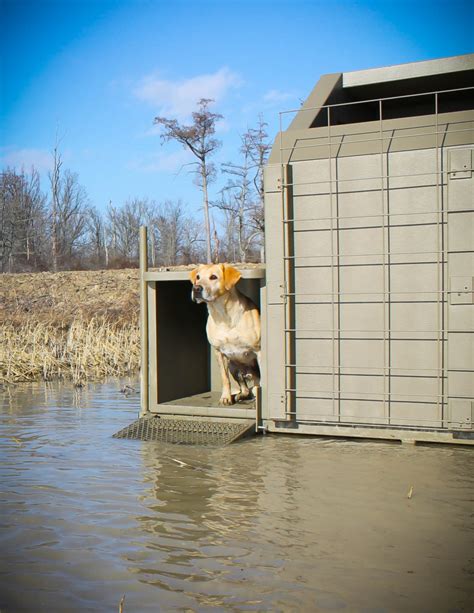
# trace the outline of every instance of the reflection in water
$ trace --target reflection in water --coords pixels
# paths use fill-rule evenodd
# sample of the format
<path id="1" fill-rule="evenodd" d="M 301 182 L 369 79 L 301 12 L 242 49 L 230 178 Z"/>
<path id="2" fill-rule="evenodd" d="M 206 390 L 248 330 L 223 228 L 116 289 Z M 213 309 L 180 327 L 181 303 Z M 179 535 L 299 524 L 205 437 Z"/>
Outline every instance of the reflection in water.
<path id="1" fill-rule="evenodd" d="M 120 381 L 78 390 L 59 384 L 18 386 L 2 392 L 1 428 L 0 611 L 117 611 L 121 596 L 126 593 L 125 612 L 178 611 L 469 611 L 472 607 L 473 540 L 472 497 L 474 458 L 471 450 L 445 447 L 415 447 L 275 436 L 245 441 L 225 448 L 212 449 L 112 439 L 111 435 L 136 417 L 139 397 L 120 394 Z M 413 485 L 413 498 L 406 496 Z"/>

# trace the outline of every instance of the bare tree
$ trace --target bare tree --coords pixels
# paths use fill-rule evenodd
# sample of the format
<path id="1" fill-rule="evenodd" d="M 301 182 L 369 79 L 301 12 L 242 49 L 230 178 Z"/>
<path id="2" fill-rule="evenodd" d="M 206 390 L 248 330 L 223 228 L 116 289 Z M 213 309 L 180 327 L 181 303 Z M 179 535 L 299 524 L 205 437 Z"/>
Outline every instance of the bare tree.
<path id="1" fill-rule="evenodd" d="M 253 210 L 252 201 L 251 185 L 249 175 L 251 162 L 248 149 L 245 145 L 244 137 L 242 137 L 242 145 L 240 151 L 242 155 L 242 162 L 240 165 L 230 162 L 223 165 L 223 172 L 231 175 L 232 177 L 222 191 L 220 201 L 215 205 L 219 208 L 234 216 L 235 220 L 234 226 L 237 231 L 237 236 L 239 259 L 242 263 L 246 261 L 248 245 L 248 236 L 247 219 L 249 211 Z"/>
<path id="2" fill-rule="evenodd" d="M 62 177 L 58 216 L 58 226 L 57 231 L 59 255 L 63 258 L 63 264 L 66 264 L 76 256 L 81 245 L 85 243 L 87 232 L 87 225 L 90 209 L 88 197 L 84 187 L 78 183 L 78 175 L 66 169 Z"/>
<path id="3" fill-rule="evenodd" d="M 268 140 L 268 134 L 266 130 L 268 124 L 264 121 L 261 114 L 258 121 L 257 127 L 248 129 L 244 137 L 244 142 L 249 156 L 252 161 L 252 168 L 254 172 L 253 182 L 258 198 L 251 216 L 254 228 L 264 234 L 264 170 L 271 149 L 271 145 Z"/>
<path id="4" fill-rule="evenodd" d="M 239 260 L 238 251 L 238 241 L 236 227 L 236 216 L 234 211 L 230 208 L 223 208 L 223 225 L 224 229 L 223 242 L 223 247 L 224 257 L 226 261 L 236 262 Z"/>
<path id="5" fill-rule="evenodd" d="M 270 147 L 265 129 L 266 125 L 260 116 L 258 125 L 256 129 L 249 129 L 241 138 L 240 154 L 241 158 L 240 163 L 227 163 L 222 165 L 223 171 L 231 177 L 220 194 L 220 200 L 214 204 L 225 213 L 227 242 L 233 236 L 237 243 L 239 260 L 245 262 L 249 256 L 250 249 L 259 243 L 263 245 L 262 241 L 264 228 L 263 203 L 264 194 L 263 179 L 263 170 L 267 160 Z M 232 216 L 234 220 L 234 224 L 229 223 Z"/>
<path id="6" fill-rule="evenodd" d="M 204 260 L 205 253 L 205 249 L 202 248 L 202 227 L 195 220 L 188 218 L 187 222 L 184 224 L 183 231 L 182 264 L 186 264 L 195 263 Z"/>
<path id="7" fill-rule="evenodd" d="M 127 200 L 122 207 L 117 207 L 110 204 L 107 212 L 109 231 L 109 235 L 111 238 L 111 251 L 114 258 L 124 260 L 126 264 L 135 263 L 138 259 L 139 229 L 144 219 L 144 211 L 148 204 L 146 200 L 135 198 L 136 199 Z"/>
<path id="8" fill-rule="evenodd" d="M 57 138 L 52 153 L 53 168 L 49 173 L 49 178 L 51 194 L 50 227 L 52 260 L 52 267 L 55 272 L 61 267 L 67 269 L 75 260 L 81 256 L 80 249 L 81 244 L 86 238 L 88 227 L 88 218 L 89 202 L 85 188 L 79 183 L 77 174 L 63 168 L 63 162 L 61 153 L 59 149 L 59 141 Z"/>
<path id="9" fill-rule="evenodd" d="M 57 273 L 58 267 L 58 218 L 61 183 L 61 178 L 62 158 L 59 149 L 58 139 L 57 139 L 52 153 L 53 161 L 53 167 L 49 174 L 49 178 L 51 190 L 51 229 L 52 255 L 53 271 Z"/>
<path id="10" fill-rule="evenodd" d="M 100 267 L 104 265 L 107 266 L 106 241 L 105 223 L 102 214 L 94 207 L 90 207 L 89 209 L 87 221 L 87 228 L 89 235 L 89 242 L 92 252 L 92 259 L 95 264 Z"/>
<path id="11" fill-rule="evenodd" d="M 168 201 L 161 206 L 160 225 L 161 250 L 163 259 L 165 265 L 179 264 L 182 255 L 184 234 L 184 229 L 187 223 L 184 213 L 184 209 L 181 201 L 174 202 Z"/>
<path id="12" fill-rule="evenodd" d="M 209 106 L 214 100 L 202 98 L 198 103 L 198 109 L 192 113 L 193 123 L 189 125 L 180 124 L 176 119 L 170 119 L 163 117 L 155 117 L 154 123 L 162 126 L 163 130 L 161 137 L 163 141 L 174 140 L 190 151 L 197 159 L 195 172 L 197 177 L 197 181 L 202 193 L 203 202 L 204 222 L 206 234 L 207 260 L 210 264 L 212 260 L 211 229 L 209 210 L 208 184 L 215 178 L 215 166 L 208 160 L 221 145 L 221 141 L 214 137 L 216 123 L 223 115 L 210 112 Z"/>
<path id="13" fill-rule="evenodd" d="M 45 252 L 44 241 L 45 234 L 44 229 L 46 218 L 45 197 L 40 188 L 40 181 L 38 172 L 33 168 L 29 174 L 22 170 L 19 174 L 13 169 L 8 168 L 0 174 L 0 265 L 2 271 L 15 271 L 34 268 L 41 264 L 42 257 Z"/>

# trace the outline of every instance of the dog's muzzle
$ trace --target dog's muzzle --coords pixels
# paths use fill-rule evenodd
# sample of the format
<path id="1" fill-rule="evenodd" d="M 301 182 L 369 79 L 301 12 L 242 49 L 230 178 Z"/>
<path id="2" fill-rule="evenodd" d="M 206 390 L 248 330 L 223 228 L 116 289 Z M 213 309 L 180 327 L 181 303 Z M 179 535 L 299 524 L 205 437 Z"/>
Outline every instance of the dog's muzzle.
<path id="1" fill-rule="evenodd" d="M 191 296 L 193 301 L 197 303 L 200 303 L 205 301 L 202 294 L 203 290 L 202 286 L 198 285 L 193 285 Z"/>

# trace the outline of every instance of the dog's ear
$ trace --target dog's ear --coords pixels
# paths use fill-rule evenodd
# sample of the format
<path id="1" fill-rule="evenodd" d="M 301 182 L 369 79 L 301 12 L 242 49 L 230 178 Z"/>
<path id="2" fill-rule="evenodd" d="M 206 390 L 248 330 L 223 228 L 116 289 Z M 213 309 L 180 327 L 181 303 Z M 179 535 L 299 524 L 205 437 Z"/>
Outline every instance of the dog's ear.
<path id="1" fill-rule="evenodd" d="M 199 269 L 200 268 L 194 268 L 190 273 L 190 279 L 193 285 L 197 284 L 196 283 L 196 279 Z"/>
<path id="2" fill-rule="evenodd" d="M 241 277 L 241 273 L 235 268 L 229 265 L 225 264 L 223 267 L 224 277 L 224 285 L 226 290 L 229 290 L 237 284 Z"/>

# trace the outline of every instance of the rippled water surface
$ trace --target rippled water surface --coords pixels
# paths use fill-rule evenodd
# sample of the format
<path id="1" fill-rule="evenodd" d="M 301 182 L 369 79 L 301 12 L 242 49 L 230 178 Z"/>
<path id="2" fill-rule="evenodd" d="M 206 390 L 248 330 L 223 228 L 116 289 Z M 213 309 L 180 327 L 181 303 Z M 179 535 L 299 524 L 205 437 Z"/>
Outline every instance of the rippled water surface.
<path id="1" fill-rule="evenodd" d="M 120 599 L 125 594 L 124 613 L 155 611 L 469 611 L 473 611 L 474 533 L 473 513 L 474 453 L 469 448 L 419 447 L 278 436 L 267 436 L 216 449 L 113 439 L 112 434 L 135 419 L 138 409 L 138 395 L 121 395 L 118 381 L 77 390 L 65 385 L 24 385 L 1 392 L 1 466 L 0 607 L 2 612 L 118 611 Z M 412 498 L 406 496 L 413 485 Z"/>

